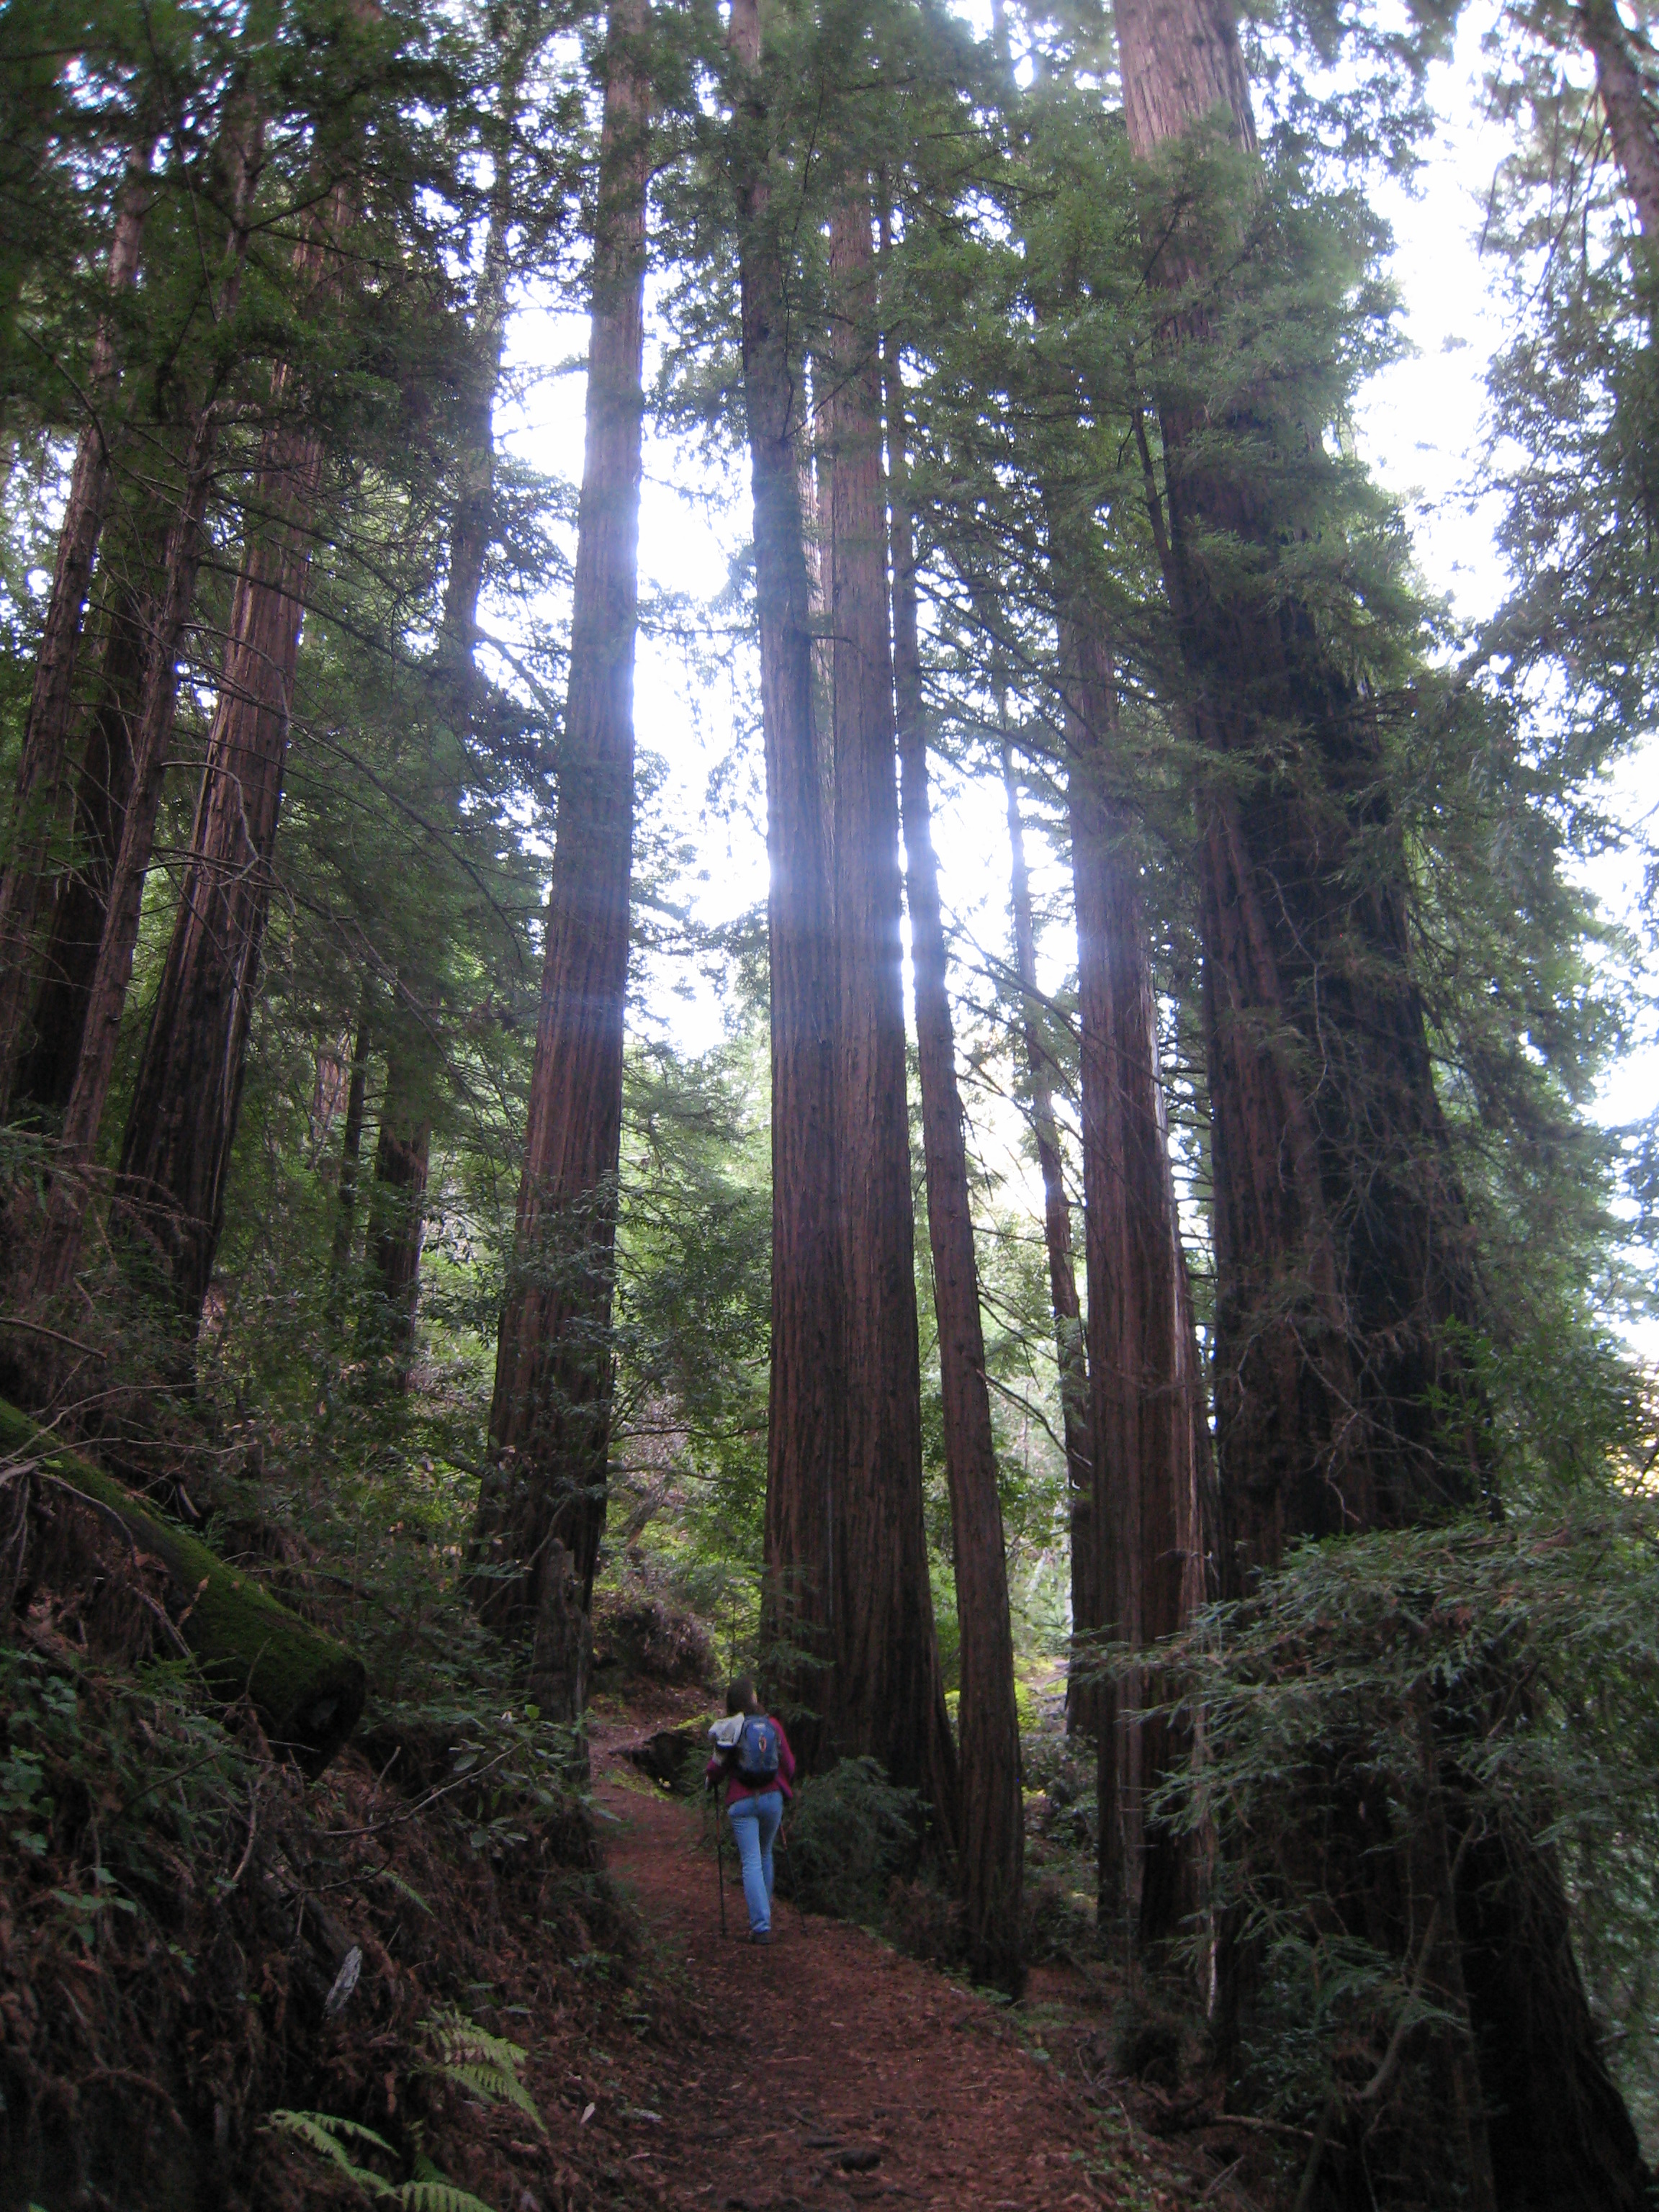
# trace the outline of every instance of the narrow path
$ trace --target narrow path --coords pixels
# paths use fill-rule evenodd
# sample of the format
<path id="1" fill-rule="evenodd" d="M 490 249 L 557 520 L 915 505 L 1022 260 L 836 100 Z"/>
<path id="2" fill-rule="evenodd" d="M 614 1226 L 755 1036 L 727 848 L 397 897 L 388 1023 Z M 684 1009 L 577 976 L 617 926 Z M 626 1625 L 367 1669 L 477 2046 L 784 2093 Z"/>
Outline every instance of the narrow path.
<path id="1" fill-rule="evenodd" d="M 1077 2097 L 1019 2042 L 993 2005 L 852 1926 L 799 1913 L 779 1894 L 770 1947 L 751 1947 L 727 1857 L 726 1940 L 720 1939 L 714 1859 L 699 1846 L 700 1808 L 653 1791 L 614 1755 L 631 1731 L 602 1731 L 595 1745 L 596 1797 L 617 1824 L 606 1829 L 607 1864 L 635 1899 L 670 1960 L 683 1963 L 712 2029 L 678 2083 L 677 2108 L 639 2121 L 628 2168 L 665 2204 L 730 2212 L 826 2212 L 880 2201 L 951 2211 L 1023 2212 L 1036 2207 L 1084 2210 L 1130 2202 L 1087 2170 L 1101 2156 L 1097 2126 Z"/>

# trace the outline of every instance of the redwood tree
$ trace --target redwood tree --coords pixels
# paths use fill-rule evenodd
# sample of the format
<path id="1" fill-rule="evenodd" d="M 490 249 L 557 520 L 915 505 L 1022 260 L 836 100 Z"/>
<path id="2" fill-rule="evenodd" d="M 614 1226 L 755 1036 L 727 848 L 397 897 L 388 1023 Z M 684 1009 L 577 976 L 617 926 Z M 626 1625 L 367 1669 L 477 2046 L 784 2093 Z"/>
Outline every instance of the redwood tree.
<path id="1" fill-rule="evenodd" d="M 490 1459 L 473 1528 L 474 1592 L 483 1618 L 500 1626 L 535 1627 L 538 1648 L 580 1655 L 580 1625 L 567 1616 L 586 1612 L 605 1512 L 612 1364 L 610 1343 L 634 823 L 633 695 L 643 404 L 641 382 L 649 97 L 644 0 L 617 0 L 608 22 L 582 484 L 566 718 L 558 763 L 557 834 L 548 907 L 541 1004 L 512 1274 L 501 1321 L 490 1423 Z M 583 1669 L 574 1662 L 538 1665 L 538 1695 L 556 1718 L 579 1717 Z"/>
<path id="2" fill-rule="evenodd" d="M 459 808 L 465 776 L 465 755 L 480 688 L 474 659 L 484 570 L 495 527 L 495 406 L 501 374 L 508 304 L 509 235 L 516 214 L 512 141 L 523 100 L 524 78 L 547 29 L 546 16 L 532 9 L 521 15 L 502 65 L 499 112 L 491 134 L 495 173 L 477 297 L 457 357 L 457 439 L 453 461 L 447 572 L 436 647 L 428 676 L 429 741 L 439 770 L 439 790 L 451 821 Z M 372 1281 L 400 1351 L 412 1344 L 418 1302 L 425 1193 L 429 1176 L 435 1053 L 423 1048 L 425 1033 L 394 1033 L 387 1054 L 386 1085 L 374 1158 L 368 1259 Z"/>
<path id="3" fill-rule="evenodd" d="M 129 1111 L 120 1162 L 117 1207 L 125 1231 L 158 1255 L 186 1335 L 195 1337 L 223 1220 L 226 1181 L 240 1107 L 246 1042 L 274 878 L 272 867 L 292 711 L 293 686 L 312 556 L 312 528 L 325 465 L 324 440 L 305 408 L 302 383 L 292 363 L 281 363 L 271 379 L 273 422 L 265 439 L 232 608 L 187 868 Z M 316 308 L 332 290 L 333 247 L 320 238 L 301 248 Z M 346 191 L 337 186 L 325 225 L 337 234 L 345 220 Z"/>
<path id="4" fill-rule="evenodd" d="M 823 1763 L 834 1737 L 839 1633 L 834 1568 L 842 1486 L 844 1401 L 840 1318 L 842 1289 L 833 1120 L 836 1016 L 835 945 L 814 707 L 813 630 L 801 487 L 802 365 L 791 349 L 792 301 L 769 166 L 773 115 L 757 0 L 733 0 L 729 37 L 737 68 L 730 168 L 737 206 L 744 406 L 750 462 L 768 815 L 772 1195 L 771 1313 L 763 1634 L 771 1692 L 787 1709 L 793 1741 L 807 1767 Z"/>
<path id="5" fill-rule="evenodd" d="M 959 1634 L 961 1813 L 957 1854 L 970 1966 L 975 1977 L 1018 1995 L 1024 1984 L 1023 1929 L 1024 1808 L 1007 1572 L 971 1210 L 963 1112 L 957 1076 L 947 955 L 932 830 L 924 693 L 919 641 L 914 533 L 906 467 L 902 381 L 896 350 L 889 350 L 887 438 L 890 465 L 894 672 L 927 1199 Z"/>
<path id="6" fill-rule="evenodd" d="M 136 279 L 152 189 L 149 173 L 155 136 L 145 132 L 132 148 L 118 201 L 106 275 L 112 301 L 94 337 L 87 391 L 88 418 L 79 434 L 19 760 L 11 830 L 0 879 L 0 1111 L 3 1111 L 15 1077 L 35 979 L 33 945 L 35 917 L 46 882 L 77 717 L 76 666 L 92 569 L 115 484 L 116 404 L 122 379 L 118 341 L 119 303 Z"/>
<path id="7" fill-rule="evenodd" d="M 54 888 L 29 1027 L 30 1036 L 12 1091 L 12 1108 L 62 1115 L 73 1085 L 84 1039 L 86 1013 L 131 784 L 148 647 L 150 610 L 141 590 L 124 580 L 103 610 L 104 634 L 97 697 L 86 720 L 86 736 L 76 778 L 73 861 Z"/>
<path id="8" fill-rule="evenodd" d="M 902 964 L 898 814 L 880 442 L 882 411 L 868 179 L 854 166 L 840 181 L 830 225 L 830 364 L 831 621 L 835 786 L 835 871 L 839 1008 L 835 1127 L 843 1291 L 846 1477 L 836 1527 L 837 1708 L 848 1748 L 877 1755 L 896 1782 L 923 1790 L 948 1841 L 956 1838 L 957 1775 L 938 1657 L 923 1514 L 921 1421 Z"/>
<path id="9" fill-rule="evenodd" d="M 146 876 L 150 863 L 177 694 L 180 645 L 194 605 L 206 509 L 215 472 L 224 386 L 232 356 L 221 351 L 196 392 L 159 571 L 144 616 L 136 714 L 122 736 L 131 744 L 131 764 L 119 830 L 109 876 L 94 961 L 87 983 L 64 1000 L 60 1012 L 80 1024 L 78 1054 L 66 1103 L 46 1218 L 30 1261 L 29 1285 L 36 1294 L 47 1296 L 68 1284 L 76 1265 L 90 1188 L 88 1181 L 106 1103 L 137 945 Z M 254 191 L 263 153 L 263 125 L 248 101 L 237 101 L 219 153 L 230 227 L 220 263 L 206 289 L 212 321 L 222 329 L 234 328 L 234 313 L 247 257 Z"/>
<path id="10" fill-rule="evenodd" d="M 1071 1204 L 1053 1092 L 1054 1063 L 1043 1034 L 1042 1000 L 1037 990 L 1034 919 L 1013 750 L 1004 735 L 1001 757 L 1011 856 L 1011 909 L 1027 1088 L 1044 1197 L 1044 1229 L 1055 1339 L 1067 1481 L 1073 1631 L 1079 1635 L 1100 1627 L 1103 1618 L 1096 1589 L 1097 1548 L 1092 1539 L 1092 1454 L 1087 1354 L 1075 1268 Z M 1097 1735 L 1100 1722 L 1097 1685 L 1075 1663 L 1067 1669 L 1066 1728 Z"/>
<path id="11" fill-rule="evenodd" d="M 1142 1650 L 1177 1632 L 1203 1593 L 1204 1388 L 1188 1304 L 1168 1141 L 1148 940 L 1122 792 L 1115 672 L 1095 623 L 1062 624 L 1068 803 L 1078 933 L 1092 1469 L 1091 1583 L 1103 1628 L 1119 1643 Z M 1164 1697 L 1139 1669 L 1100 1694 L 1098 1748 L 1102 1918 L 1117 1917 L 1143 1941 L 1170 1936 L 1193 1902 L 1182 1843 L 1146 1820 L 1146 1799 L 1184 1748 L 1165 1718 L 1145 1717 Z"/>
<path id="12" fill-rule="evenodd" d="M 1208 340 L 1219 301 L 1212 256 L 1182 191 L 1149 218 L 1153 278 L 1174 295 L 1157 396 L 1164 470 L 1159 527 L 1193 730 L 1208 772 L 1197 778 L 1205 1027 L 1212 1097 L 1218 1436 L 1225 1576 L 1237 1589 L 1295 1538 L 1400 1525 L 1475 1500 L 1483 1480 L 1480 1403 L 1468 1372 L 1467 1340 L 1480 1326 L 1468 1227 L 1437 1099 L 1407 926 L 1407 878 L 1373 704 L 1280 562 L 1291 534 L 1273 503 L 1277 437 L 1269 395 L 1237 397 L 1222 421 L 1182 374 Z M 1522 1839 L 1473 1834 L 1452 1841 L 1457 1944 L 1430 1993 L 1474 2039 L 1486 2108 L 1455 2130 L 1453 2114 L 1420 2116 L 1424 2137 L 1466 2142 L 1460 2182 L 1474 2202 L 1636 2208 L 1648 2195 L 1635 2133 L 1607 2073 L 1568 1937 L 1565 1899 L 1553 1860 Z M 1117 30 L 1128 140 L 1161 193 L 1164 165 L 1202 125 L 1232 167 L 1231 215 L 1248 225 L 1255 128 L 1231 0 L 1118 0 Z M 1383 1861 L 1359 1852 L 1346 1908 L 1374 1931 L 1388 1917 Z M 1443 2076 L 1453 2094 L 1459 2030 L 1452 2026 Z M 1357 2203 L 1366 2188 L 1358 2158 L 1344 2166 Z"/>

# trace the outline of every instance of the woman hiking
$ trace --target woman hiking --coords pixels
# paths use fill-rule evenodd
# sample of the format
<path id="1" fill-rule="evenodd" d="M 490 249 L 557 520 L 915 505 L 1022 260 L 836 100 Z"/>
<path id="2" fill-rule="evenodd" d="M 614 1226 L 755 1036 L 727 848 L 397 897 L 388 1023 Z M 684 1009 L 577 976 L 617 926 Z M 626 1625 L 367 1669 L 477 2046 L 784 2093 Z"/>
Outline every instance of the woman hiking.
<path id="1" fill-rule="evenodd" d="M 726 1808 L 735 1839 L 750 1922 L 750 1942 L 769 1943 L 774 1845 L 796 1765 L 781 1724 L 761 1708 L 752 1679 L 741 1677 L 732 1680 L 726 1695 L 726 1718 L 709 1729 L 715 1747 L 704 1773 L 707 1785 L 713 1790 L 723 1778 L 726 1781 Z"/>

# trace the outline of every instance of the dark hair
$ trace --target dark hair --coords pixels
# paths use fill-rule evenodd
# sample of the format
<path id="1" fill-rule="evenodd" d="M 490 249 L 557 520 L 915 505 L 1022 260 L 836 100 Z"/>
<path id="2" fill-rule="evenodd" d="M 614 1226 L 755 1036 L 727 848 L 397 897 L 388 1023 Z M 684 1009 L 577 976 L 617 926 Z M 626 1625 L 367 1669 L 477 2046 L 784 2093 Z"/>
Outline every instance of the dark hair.
<path id="1" fill-rule="evenodd" d="M 746 1676 L 733 1679 L 727 1691 L 726 1707 L 728 1717 L 742 1714 L 757 1714 L 762 1711 L 753 1680 Z"/>

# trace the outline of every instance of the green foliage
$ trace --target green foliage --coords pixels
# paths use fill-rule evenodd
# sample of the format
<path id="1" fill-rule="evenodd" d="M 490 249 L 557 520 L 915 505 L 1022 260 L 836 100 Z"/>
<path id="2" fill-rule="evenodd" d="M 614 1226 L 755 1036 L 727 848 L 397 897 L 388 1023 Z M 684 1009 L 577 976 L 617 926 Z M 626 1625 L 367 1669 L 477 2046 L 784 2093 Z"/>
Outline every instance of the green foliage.
<path id="1" fill-rule="evenodd" d="M 892 1883 L 912 1879 L 920 1862 L 927 1810 L 915 1792 L 892 1785 L 878 1760 L 860 1757 L 843 1759 L 825 1773 L 805 1780 L 797 1791 L 788 1831 L 787 1863 L 805 1909 L 879 1926 Z"/>
<path id="2" fill-rule="evenodd" d="M 462 2087 L 485 2103 L 506 2102 L 513 2106 L 545 2133 L 547 2126 L 533 2099 L 520 2077 L 527 2055 L 521 2046 L 487 2033 L 465 2014 L 451 2009 L 423 2023 L 437 2053 L 432 2069 L 436 2075 Z"/>
<path id="3" fill-rule="evenodd" d="M 1279 2112 L 1317 2112 L 1326 2095 L 1352 2096 L 1402 2025 L 1444 2016 L 1413 1955 L 1369 1937 L 1337 1882 L 1361 1886 L 1367 1861 L 1405 1863 L 1427 1822 L 1444 1820 L 1454 1837 L 1514 1840 L 1527 1863 L 1559 1863 L 1570 1893 L 1576 1937 L 1622 2082 L 1647 2120 L 1659 2036 L 1659 1817 L 1647 1779 L 1659 1754 L 1659 1649 L 1651 1629 L 1659 1593 L 1659 1513 L 1644 1491 L 1431 1530 L 1377 1534 L 1302 1547 L 1249 1603 L 1207 1609 L 1170 1651 L 1194 1711 L 1203 1711 L 1204 1756 L 1164 1790 L 1164 1812 L 1193 1828 L 1212 1825 L 1219 1847 L 1213 1900 L 1265 1962 L 1264 2007 L 1254 2029 L 1257 2077 Z M 1403 1913 L 1416 1879 L 1396 1872 Z M 1432 1899 L 1416 1898 L 1419 1926 Z"/>
<path id="4" fill-rule="evenodd" d="M 330 2114 L 276 2109 L 267 2117 L 270 2127 L 324 2157 L 347 2179 L 373 2197 L 406 2207 L 406 2212 L 493 2212 L 480 2199 L 433 2171 L 402 2184 L 393 2184 L 353 2158 L 347 2145 L 359 2145 L 392 2158 L 396 2154 L 382 2137 L 368 2127 Z"/>

